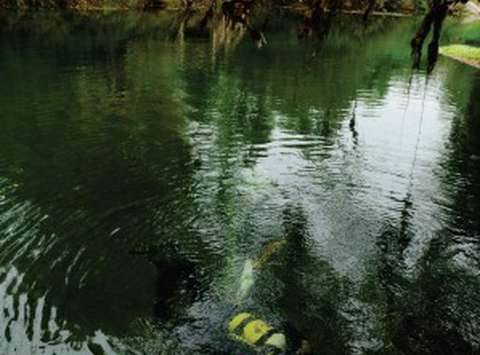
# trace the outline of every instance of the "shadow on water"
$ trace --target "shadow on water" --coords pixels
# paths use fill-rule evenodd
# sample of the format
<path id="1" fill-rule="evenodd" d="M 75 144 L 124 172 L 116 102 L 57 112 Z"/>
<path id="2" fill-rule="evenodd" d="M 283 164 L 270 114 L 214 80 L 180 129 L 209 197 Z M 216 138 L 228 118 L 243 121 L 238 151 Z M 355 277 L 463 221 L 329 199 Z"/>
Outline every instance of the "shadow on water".
<path id="1" fill-rule="evenodd" d="M 195 297 L 198 284 L 209 277 L 197 275 L 200 265 L 212 255 L 190 226 L 198 208 L 188 195 L 194 184 L 192 177 L 195 165 L 191 155 L 191 148 L 181 133 L 185 125 L 174 99 L 165 96 L 159 102 L 154 95 L 147 98 L 149 83 L 161 90 L 163 80 L 169 77 L 168 68 L 161 69 L 153 79 L 151 73 L 130 68 L 126 58 L 128 50 L 126 42 L 121 41 L 116 48 L 106 48 L 100 34 L 96 37 L 92 50 L 96 60 L 94 70 L 84 70 L 82 65 L 84 47 L 77 51 L 73 46 L 55 57 L 61 67 L 68 68 L 80 60 L 80 66 L 67 73 L 57 70 L 57 63 L 44 63 L 41 58 L 34 69 L 28 59 L 18 62 L 13 54 L 4 56 L 5 79 L 12 84 L 11 91 L 17 93 L 14 104 L 3 105 L 1 138 L 2 142 L 2 249 L 1 258 L 7 280 L 5 292 L 11 293 L 14 282 L 18 283 L 13 294 L 12 320 L 2 325 L 9 351 L 23 342 L 14 324 L 21 321 L 18 314 L 18 298 L 27 297 L 30 314 L 26 314 L 25 325 L 32 328 L 35 321 L 42 322 L 42 329 L 48 329 L 50 311 L 62 332 L 42 332 L 42 342 L 71 342 L 73 349 L 81 350 L 83 340 L 94 335 L 98 329 L 120 336 L 132 332 L 129 326 L 135 319 L 154 316 L 169 319 L 175 316 L 177 308 L 188 305 L 188 299 Z M 23 86 L 15 78 L 17 68 L 24 67 L 31 80 L 29 85 Z M 127 72 L 134 73 L 140 81 L 143 76 L 150 76 L 150 81 L 130 91 L 132 78 Z M 39 320 L 35 304 L 41 299 L 46 313 Z M 143 107 L 124 105 L 143 97 Z M 12 277 L 7 265 L 14 265 L 20 274 Z M 26 333 L 33 343 L 38 335 L 31 329 Z M 77 78 L 72 81 L 63 80 L 64 75 Z M 29 223 L 17 224 L 27 217 Z M 66 329 L 73 334 L 63 336 Z M 48 108 L 51 99 L 56 105 Z M 45 85 L 46 77 L 53 79 Z"/>
<path id="2" fill-rule="evenodd" d="M 0 352 L 33 354 L 74 353 L 253 353 L 255 349 L 231 339 L 225 327 L 237 312 L 250 311 L 287 336 L 287 354 L 308 347 L 313 354 L 384 353 L 473 353 L 478 350 L 478 281 L 478 220 L 475 215 L 478 191 L 478 77 L 470 91 L 468 73 L 439 61 L 440 68 L 431 77 L 432 96 L 424 92 L 425 72 L 411 73 L 407 43 L 414 24 L 409 20 L 371 19 L 366 27 L 361 18 L 336 17 L 316 39 L 302 41 L 297 35 L 303 16 L 258 13 L 254 16 L 240 6 L 206 18 L 204 14 L 108 14 L 73 15 L 69 13 L 0 14 L 0 107 L 0 325 Z M 251 274 L 245 298 L 239 298 L 243 272 L 249 260 L 269 260 Z M 418 108 L 426 108 L 425 130 L 418 140 Z M 425 217 L 441 213 L 440 227 Z M 280 238 L 286 242 L 278 250 L 271 246 Z M 461 94 L 471 92 L 470 102 L 462 102 Z M 430 190 L 422 182 L 429 180 L 439 191 Z M 419 163 L 411 164 L 413 146 Z M 436 136 L 449 137 L 438 145 Z M 451 129 L 442 122 L 452 120 Z"/>
<path id="3" fill-rule="evenodd" d="M 287 323 L 286 327 L 291 333 L 291 338 L 307 339 L 312 353 L 339 354 L 345 354 L 349 353 L 348 341 L 349 337 L 347 323 L 341 312 L 347 297 L 346 286 L 335 271 L 325 260 L 313 254 L 314 247 L 307 225 L 308 221 L 301 207 L 287 206 L 284 212 L 284 225 L 287 244 L 285 248 L 283 258 L 274 266 L 274 276 L 283 283 L 283 288 L 275 306 L 283 311 L 283 316 Z M 293 347 L 300 348 L 302 343 L 297 340 Z"/>
<path id="4" fill-rule="evenodd" d="M 382 330 L 385 346 L 376 353 L 396 354 L 400 353 L 417 354 L 458 354 L 477 353 L 479 344 L 475 335 L 479 329 L 480 284 L 477 276 L 479 271 L 478 245 L 479 223 L 475 212 L 479 189 L 477 156 L 479 152 L 478 135 L 480 131 L 478 98 L 480 85 L 480 77 L 476 74 L 466 111 L 455 117 L 448 144 L 452 147 L 442 160 L 442 169 L 440 173 L 447 194 L 452 196 L 448 206 L 441 206 L 450 209 L 443 229 L 432 231 L 423 255 L 413 269 L 407 265 L 408 254 L 415 231 L 412 220 L 417 208 L 411 201 L 406 202 L 401 211 L 398 225 L 388 225 L 377 241 L 378 251 L 377 269 L 371 281 L 379 287 L 373 292 L 367 291 L 369 301 L 382 305 L 384 316 L 384 326 Z M 467 179 L 458 184 L 458 176 L 462 176 Z M 438 213 L 438 218 L 443 218 L 442 213 Z M 370 290 L 374 290 L 374 286 L 370 285 Z"/>

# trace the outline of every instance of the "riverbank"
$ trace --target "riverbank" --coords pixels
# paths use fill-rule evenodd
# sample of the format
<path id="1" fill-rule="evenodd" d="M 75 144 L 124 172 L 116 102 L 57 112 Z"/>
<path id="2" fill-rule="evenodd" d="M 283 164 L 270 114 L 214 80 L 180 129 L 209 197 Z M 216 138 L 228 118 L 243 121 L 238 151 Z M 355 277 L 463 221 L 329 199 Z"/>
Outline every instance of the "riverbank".
<path id="1" fill-rule="evenodd" d="M 463 63 L 480 69 L 480 47 L 478 47 L 467 45 L 450 45 L 441 48 L 440 53 L 445 56 L 453 59 Z"/>

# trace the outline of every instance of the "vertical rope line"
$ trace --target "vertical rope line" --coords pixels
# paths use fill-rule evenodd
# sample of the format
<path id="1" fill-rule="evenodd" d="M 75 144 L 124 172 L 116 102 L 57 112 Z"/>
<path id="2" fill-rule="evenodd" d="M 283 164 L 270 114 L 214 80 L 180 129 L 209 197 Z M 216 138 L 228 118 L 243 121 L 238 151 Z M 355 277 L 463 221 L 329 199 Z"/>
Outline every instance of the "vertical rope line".
<path id="1" fill-rule="evenodd" d="M 407 196 L 411 195 L 413 187 L 413 177 L 418 157 L 418 150 L 421 138 L 423 126 L 425 109 L 425 103 L 426 99 L 427 91 L 429 76 L 427 75 L 425 79 L 424 93 L 422 101 L 420 118 L 418 127 L 416 145 L 415 143 L 414 154 L 411 169 L 409 177 L 409 191 L 407 192 Z"/>

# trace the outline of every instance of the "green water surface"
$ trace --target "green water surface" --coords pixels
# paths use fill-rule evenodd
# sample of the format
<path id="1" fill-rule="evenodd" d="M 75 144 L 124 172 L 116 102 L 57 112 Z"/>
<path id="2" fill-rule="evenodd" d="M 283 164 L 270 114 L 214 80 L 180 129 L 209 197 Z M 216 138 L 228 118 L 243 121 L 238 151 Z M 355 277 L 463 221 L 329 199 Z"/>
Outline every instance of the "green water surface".
<path id="1" fill-rule="evenodd" d="M 197 17 L 185 25 L 172 13 L 113 13 L 5 12 L 0 14 L 0 354 L 254 354 L 255 349 L 233 340 L 226 331 L 229 320 L 239 312 L 250 311 L 287 336 L 287 354 L 294 354 L 305 339 L 314 354 L 480 354 L 480 73 L 442 57 L 430 77 L 422 70 L 412 70 L 408 42 L 415 29 L 415 20 L 375 18 L 366 27 L 355 17 L 338 18 L 326 39 L 299 40 L 296 33 L 301 17 L 278 13 L 257 15 L 256 23 L 266 23 L 267 45 L 259 50 L 246 34 L 234 33 L 218 23 L 201 32 L 196 26 Z M 246 261 L 258 257 L 278 238 L 287 241 L 252 275 L 252 289 L 240 298 L 241 277 Z"/>

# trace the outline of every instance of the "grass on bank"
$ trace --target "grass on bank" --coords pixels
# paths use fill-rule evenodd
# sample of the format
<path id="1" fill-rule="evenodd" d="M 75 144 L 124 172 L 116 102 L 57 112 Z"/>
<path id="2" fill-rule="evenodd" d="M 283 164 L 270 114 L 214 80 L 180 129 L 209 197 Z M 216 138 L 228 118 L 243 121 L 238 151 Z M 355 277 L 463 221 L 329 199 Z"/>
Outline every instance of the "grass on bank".
<path id="1" fill-rule="evenodd" d="M 444 55 L 452 58 L 464 63 L 480 68 L 480 47 L 477 47 L 469 45 L 458 44 L 456 45 L 451 45 L 445 46 L 440 48 L 440 53 Z"/>

